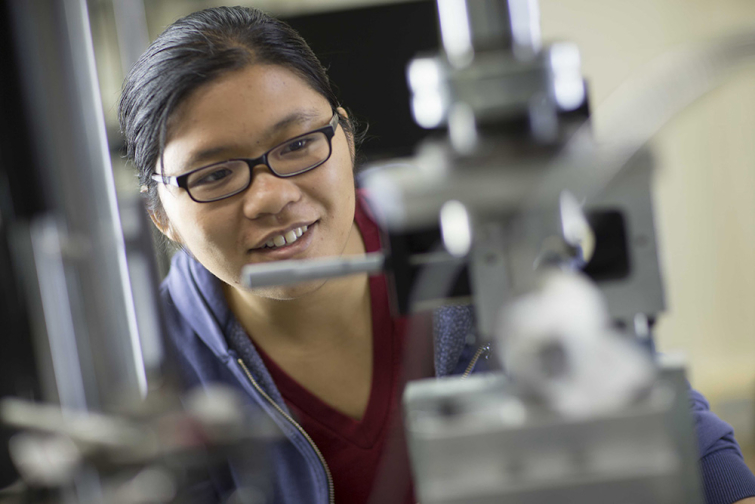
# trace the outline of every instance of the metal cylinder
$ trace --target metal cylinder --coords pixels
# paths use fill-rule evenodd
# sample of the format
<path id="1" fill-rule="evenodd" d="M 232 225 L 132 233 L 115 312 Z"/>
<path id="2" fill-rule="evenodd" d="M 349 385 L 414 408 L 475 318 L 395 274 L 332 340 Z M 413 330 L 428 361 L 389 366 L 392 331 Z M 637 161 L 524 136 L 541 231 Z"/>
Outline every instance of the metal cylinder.
<path id="1" fill-rule="evenodd" d="M 541 49 L 541 36 L 539 20 L 539 10 L 537 0 L 437 0 L 443 46 L 449 60 L 454 66 L 463 67 L 471 62 L 475 53 L 491 50 L 511 50 L 520 59 L 530 59 Z"/>
<path id="2" fill-rule="evenodd" d="M 9 0 L 6 4 L 12 23 L 24 111 L 32 144 L 27 155 L 28 163 L 39 175 L 38 190 L 46 201 L 45 212 L 31 217 L 28 227 L 47 334 L 50 345 L 58 398 L 63 406 L 68 408 L 107 410 L 125 402 L 136 399 L 146 391 L 146 378 L 131 291 L 97 78 L 86 0 Z"/>

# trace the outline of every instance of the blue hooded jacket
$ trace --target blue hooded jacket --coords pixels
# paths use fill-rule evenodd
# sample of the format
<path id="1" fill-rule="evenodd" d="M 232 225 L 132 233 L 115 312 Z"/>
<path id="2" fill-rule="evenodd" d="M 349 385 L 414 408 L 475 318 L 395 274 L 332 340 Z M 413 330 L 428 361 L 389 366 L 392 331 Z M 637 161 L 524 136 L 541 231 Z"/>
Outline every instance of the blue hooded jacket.
<path id="1" fill-rule="evenodd" d="M 222 383 L 240 390 L 252 406 L 267 414 L 283 433 L 284 439 L 271 447 L 269 457 L 272 466 L 275 504 L 328 504 L 334 502 L 334 491 L 328 467 L 319 451 L 306 433 L 295 421 L 253 344 L 229 309 L 223 294 L 220 281 L 199 263 L 183 251 L 174 255 L 170 272 L 162 285 L 161 292 L 169 343 L 176 358 L 187 387 Z M 746 497 L 755 495 L 755 477 L 745 464 L 731 427 L 712 413 L 707 402 L 700 393 L 690 390 L 690 403 L 698 436 L 703 480 L 707 502 L 711 504 L 730 504 Z M 435 372 L 437 376 L 460 374 L 475 367 L 481 367 L 478 360 L 481 354 L 473 336 L 473 320 L 470 307 L 443 307 L 434 313 Z M 205 489 L 222 501 L 238 485 L 239 477 L 230 466 L 227 471 L 214 472 Z"/>

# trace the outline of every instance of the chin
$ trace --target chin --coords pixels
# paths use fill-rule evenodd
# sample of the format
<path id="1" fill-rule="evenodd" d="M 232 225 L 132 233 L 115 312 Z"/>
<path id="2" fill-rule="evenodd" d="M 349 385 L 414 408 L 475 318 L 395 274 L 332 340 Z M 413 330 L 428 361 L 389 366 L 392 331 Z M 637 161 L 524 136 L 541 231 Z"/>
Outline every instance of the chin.
<path id="1" fill-rule="evenodd" d="M 299 299 L 305 297 L 318 291 L 326 282 L 326 280 L 318 280 L 285 286 L 275 286 L 252 289 L 250 292 L 259 297 L 281 301 L 289 301 Z"/>

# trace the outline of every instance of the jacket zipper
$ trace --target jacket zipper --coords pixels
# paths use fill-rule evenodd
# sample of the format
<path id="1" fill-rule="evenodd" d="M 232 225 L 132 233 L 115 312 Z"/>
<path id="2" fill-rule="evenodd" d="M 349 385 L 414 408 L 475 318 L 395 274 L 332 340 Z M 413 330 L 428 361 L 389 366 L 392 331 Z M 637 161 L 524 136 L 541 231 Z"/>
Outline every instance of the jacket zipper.
<path id="1" fill-rule="evenodd" d="M 334 493 L 334 487 L 331 472 L 322 454 L 311 438 L 301 426 L 276 403 L 270 397 L 258 384 L 241 358 L 237 359 L 237 361 L 243 370 L 253 386 L 271 405 L 302 434 L 311 446 L 320 460 L 325 471 L 328 483 L 329 497 L 329 504 L 335 504 Z"/>
<path id="2" fill-rule="evenodd" d="M 487 354 L 490 349 L 490 344 L 486 344 L 479 347 L 469 364 L 465 370 L 461 378 L 466 378 L 470 375 L 474 368 L 477 362 L 483 354 Z"/>

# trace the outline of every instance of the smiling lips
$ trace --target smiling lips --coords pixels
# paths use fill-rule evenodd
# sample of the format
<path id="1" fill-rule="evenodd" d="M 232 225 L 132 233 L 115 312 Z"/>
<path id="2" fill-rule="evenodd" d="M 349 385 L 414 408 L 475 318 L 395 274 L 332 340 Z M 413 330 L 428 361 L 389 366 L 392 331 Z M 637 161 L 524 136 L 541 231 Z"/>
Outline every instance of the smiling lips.
<path id="1" fill-rule="evenodd" d="M 309 226 L 306 225 L 292 229 L 283 234 L 277 235 L 268 240 L 262 248 L 269 248 L 273 249 L 289 245 L 293 243 L 306 232 Z"/>

